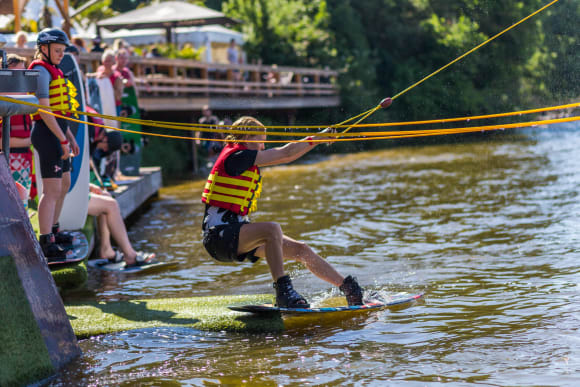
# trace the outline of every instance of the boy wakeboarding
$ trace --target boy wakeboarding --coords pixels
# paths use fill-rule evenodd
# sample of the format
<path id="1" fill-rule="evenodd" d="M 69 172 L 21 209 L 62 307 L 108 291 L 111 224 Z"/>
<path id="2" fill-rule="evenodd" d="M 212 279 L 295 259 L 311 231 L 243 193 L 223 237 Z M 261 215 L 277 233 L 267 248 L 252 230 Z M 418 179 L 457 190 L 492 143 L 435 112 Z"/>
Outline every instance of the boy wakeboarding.
<path id="1" fill-rule="evenodd" d="M 257 202 L 262 189 L 262 178 L 259 167 L 288 163 L 299 158 L 314 148 L 319 142 L 308 142 L 292 143 L 266 150 L 263 142 L 266 138 L 265 127 L 254 117 L 242 117 L 233 124 L 233 129 L 244 131 L 260 131 L 264 134 L 232 134 L 227 137 L 228 141 L 212 168 L 202 195 L 202 202 L 206 204 L 202 227 L 203 233 L 203 244 L 210 255 L 218 261 L 227 262 L 241 262 L 247 259 L 254 263 L 260 258 L 266 258 L 274 283 L 276 291 L 276 306 L 290 308 L 310 308 L 307 300 L 294 290 L 289 276 L 285 274 L 283 263 L 285 258 L 301 262 L 317 277 L 339 288 L 345 295 L 349 306 L 363 305 L 363 290 L 352 276 L 344 277 L 325 260 L 313 251 L 307 244 L 295 240 L 285 235 L 278 223 L 272 222 L 250 223 L 248 216 L 257 209 Z"/>

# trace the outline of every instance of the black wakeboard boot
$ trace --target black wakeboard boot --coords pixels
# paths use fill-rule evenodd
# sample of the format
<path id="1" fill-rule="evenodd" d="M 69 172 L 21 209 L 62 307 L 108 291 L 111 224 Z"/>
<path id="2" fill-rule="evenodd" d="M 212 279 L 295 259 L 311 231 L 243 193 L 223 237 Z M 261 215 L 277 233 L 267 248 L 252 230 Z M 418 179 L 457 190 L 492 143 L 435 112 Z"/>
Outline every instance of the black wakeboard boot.
<path id="1" fill-rule="evenodd" d="M 60 230 L 59 223 L 56 223 L 52 228 L 52 233 L 54 237 L 54 241 L 57 245 L 66 246 L 71 246 L 79 244 L 77 238 L 73 235 L 66 232 Z"/>
<path id="2" fill-rule="evenodd" d="M 306 299 L 293 289 L 292 283 L 290 277 L 286 275 L 279 278 L 274 282 L 273 286 L 276 290 L 276 307 L 293 308 L 309 308 L 310 306 Z"/>
<path id="3" fill-rule="evenodd" d="M 64 261 L 72 255 L 72 251 L 64 249 L 59 245 L 54 242 L 54 236 L 51 234 L 46 234 L 44 235 L 40 235 L 39 242 L 44 255 L 48 262 Z"/>
<path id="4" fill-rule="evenodd" d="M 363 305 L 363 290 L 360 286 L 355 278 L 350 275 L 344 279 L 343 284 L 339 288 L 345 295 L 349 306 Z"/>

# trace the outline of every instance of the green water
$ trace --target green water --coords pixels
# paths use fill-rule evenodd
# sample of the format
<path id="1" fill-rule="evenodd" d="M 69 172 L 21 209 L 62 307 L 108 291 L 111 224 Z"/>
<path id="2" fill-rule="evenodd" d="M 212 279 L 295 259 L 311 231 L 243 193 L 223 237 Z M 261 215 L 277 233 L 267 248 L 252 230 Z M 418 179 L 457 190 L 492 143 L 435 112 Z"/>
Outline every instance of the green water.
<path id="1" fill-rule="evenodd" d="M 332 157 L 317 163 L 273 168 L 265 170 L 264 191 L 255 220 L 277 220 L 289 236 L 308 242 L 344 274 L 354 274 L 365 287 L 387 293 L 425 292 L 425 302 L 400 311 L 383 311 L 327 324 L 319 320 L 275 335 L 214 333 L 172 328 L 133 331 L 84 340 L 80 344 L 85 355 L 50 383 L 55 386 L 76 385 L 311 385 L 431 385 L 435 384 L 530 385 L 580 385 L 580 272 L 578 244 L 580 237 L 580 134 L 574 126 L 560 126 L 479 140 L 472 143 L 407 147 Z M 212 261 L 202 247 L 200 231 L 202 208 L 199 200 L 203 181 L 164 188 L 159 201 L 131 227 L 130 236 L 138 248 L 158 251 L 161 259 L 179 260 L 181 266 L 174 271 L 136 277 L 92 274 L 89 293 L 76 296 L 102 300 L 266 293 L 272 290 L 266 263 L 222 264 Z M 297 289 L 315 303 L 338 293 L 296 264 L 288 264 Z"/>

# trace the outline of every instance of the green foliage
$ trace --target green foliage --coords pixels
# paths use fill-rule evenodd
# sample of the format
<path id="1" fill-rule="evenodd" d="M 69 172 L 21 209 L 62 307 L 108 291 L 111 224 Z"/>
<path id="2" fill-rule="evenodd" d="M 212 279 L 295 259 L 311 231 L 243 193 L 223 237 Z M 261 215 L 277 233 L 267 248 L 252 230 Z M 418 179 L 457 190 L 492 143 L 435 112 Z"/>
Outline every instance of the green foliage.
<path id="1" fill-rule="evenodd" d="M 580 16 L 580 2 L 576 1 L 563 2 L 553 9 L 549 10 L 543 26 L 545 31 L 545 45 L 543 51 L 546 56 L 543 62 L 547 72 L 546 79 L 546 84 L 549 94 L 564 100 L 577 99 L 580 94 L 580 31 L 578 27 Z"/>
<path id="2" fill-rule="evenodd" d="M 142 158 L 142 166 L 161 166 L 164 176 L 169 176 L 174 177 L 183 175 L 185 171 L 192 170 L 191 147 L 191 141 L 177 140 L 152 136 L 148 136 L 148 143 L 144 148 Z M 176 135 L 176 131 L 157 129 L 159 128 L 144 127 L 143 132 L 157 132 L 172 135 Z M 178 135 L 187 136 L 186 132 L 179 132 Z"/>
<path id="3" fill-rule="evenodd" d="M 103 0 L 91 6 L 86 9 L 75 17 L 76 20 L 81 23 L 84 27 L 88 27 L 89 25 L 94 24 L 101 20 L 109 18 L 115 16 L 117 13 L 112 7 L 113 0 Z M 87 1 L 84 1 L 77 6 L 81 6 Z"/>
<path id="4" fill-rule="evenodd" d="M 205 49 L 203 46 L 196 50 L 191 44 L 186 44 L 180 49 L 174 44 L 156 44 L 157 47 L 161 56 L 166 58 L 175 59 L 181 59 L 200 60 L 201 56 Z"/>
<path id="5" fill-rule="evenodd" d="M 376 105 L 384 97 L 396 94 L 544 5 L 543 0 L 508 0 L 497 2 L 474 0 L 332 0 L 308 2 L 303 0 L 229 0 L 223 2 L 223 10 L 229 15 L 244 20 L 242 28 L 247 37 L 246 50 L 252 58 L 283 65 L 329 66 L 341 71 L 339 82 L 342 94 L 344 118 L 349 117 Z M 411 119 L 494 112 L 536 105 L 542 100 L 557 99 L 561 96 L 578 96 L 578 31 L 579 2 L 569 2 L 555 5 L 484 46 L 404 95 L 390 112 L 390 119 Z"/>
<path id="6" fill-rule="evenodd" d="M 244 48 L 251 60 L 260 60 L 264 63 L 306 66 L 319 65 L 325 65 L 330 52 L 328 48 L 330 36 L 326 28 L 327 15 L 326 8 L 326 2 L 322 0 L 295 0 L 291 1 L 279 0 L 229 0 L 223 3 L 223 10 L 230 16 L 244 21 L 241 28 L 247 38 L 247 42 Z"/>

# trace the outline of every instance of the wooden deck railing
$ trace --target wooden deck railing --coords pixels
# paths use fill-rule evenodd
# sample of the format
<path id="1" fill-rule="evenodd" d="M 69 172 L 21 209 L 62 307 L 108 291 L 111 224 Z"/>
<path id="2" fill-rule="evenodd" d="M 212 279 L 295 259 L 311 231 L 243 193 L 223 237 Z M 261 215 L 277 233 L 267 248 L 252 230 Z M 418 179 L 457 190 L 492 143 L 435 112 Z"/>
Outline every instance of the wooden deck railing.
<path id="1" fill-rule="evenodd" d="M 253 108 L 290 109 L 305 107 L 333 107 L 339 105 L 338 90 L 336 86 L 337 71 L 310 68 L 280 67 L 273 65 L 232 65 L 200 62 L 191 60 L 131 57 L 130 66 L 135 74 L 139 90 L 139 99 L 141 107 L 149 111 L 178 111 L 198 109 L 207 104 L 216 109 L 225 109 L 232 110 Z M 101 54 L 96 53 L 81 54 L 81 66 L 85 72 L 95 72 L 100 62 Z M 7 49 L 30 60 L 34 54 L 33 49 Z"/>

